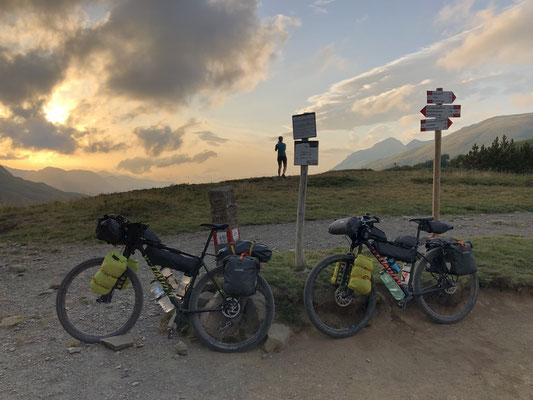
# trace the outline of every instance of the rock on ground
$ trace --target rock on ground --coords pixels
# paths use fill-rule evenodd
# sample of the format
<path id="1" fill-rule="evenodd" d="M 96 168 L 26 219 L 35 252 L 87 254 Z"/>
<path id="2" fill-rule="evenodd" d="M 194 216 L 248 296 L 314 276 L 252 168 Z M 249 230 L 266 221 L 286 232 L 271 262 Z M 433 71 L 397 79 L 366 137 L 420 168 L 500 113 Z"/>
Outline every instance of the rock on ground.
<path id="1" fill-rule="evenodd" d="M 264 345 L 264 350 L 267 352 L 278 352 L 284 349 L 288 346 L 289 340 L 292 334 L 292 330 L 288 326 L 281 324 L 277 323 L 273 323 L 269 330 L 267 340 Z"/>

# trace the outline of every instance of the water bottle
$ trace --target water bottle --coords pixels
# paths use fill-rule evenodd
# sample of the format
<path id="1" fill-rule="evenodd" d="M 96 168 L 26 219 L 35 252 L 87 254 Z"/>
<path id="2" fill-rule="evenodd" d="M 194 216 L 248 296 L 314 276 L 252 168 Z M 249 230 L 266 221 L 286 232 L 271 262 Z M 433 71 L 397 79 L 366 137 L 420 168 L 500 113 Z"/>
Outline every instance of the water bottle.
<path id="1" fill-rule="evenodd" d="M 184 274 L 180 276 L 182 277 L 177 279 L 177 283 L 178 287 L 176 291 L 176 295 L 182 298 L 185 296 L 187 289 L 189 286 L 192 278 L 191 277 Z"/>
<path id="2" fill-rule="evenodd" d="M 398 301 L 402 300 L 405 296 L 405 295 L 403 291 L 390 275 L 384 271 L 380 271 L 380 278 L 391 293 L 394 298 Z"/>
<path id="3" fill-rule="evenodd" d="M 407 285 L 409 281 L 411 268 L 411 265 L 410 265 L 406 263 L 403 268 L 402 270 L 401 277 L 401 283 Z"/>
<path id="4" fill-rule="evenodd" d="M 170 312 L 175 308 L 167 295 L 166 295 L 164 290 L 160 283 L 156 280 L 153 280 L 150 285 L 150 289 L 154 297 L 158 303 L 166 313 Z"/>
<path id="5" fill-rule="evenodd" d="M 400 268 L 396 262 L 394 258 L 390 258 L 386 261 L 388 261 L 389 266 L 395 273 L 399 273 L 400 272 Z"/>

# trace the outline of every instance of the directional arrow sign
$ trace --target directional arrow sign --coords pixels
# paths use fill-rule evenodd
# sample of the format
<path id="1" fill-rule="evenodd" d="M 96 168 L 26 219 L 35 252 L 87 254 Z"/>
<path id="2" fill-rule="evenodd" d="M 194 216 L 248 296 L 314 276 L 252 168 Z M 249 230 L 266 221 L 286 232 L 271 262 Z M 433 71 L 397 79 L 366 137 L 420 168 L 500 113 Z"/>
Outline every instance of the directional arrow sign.
<path id="1" fill-rule="evenodd" d="M 427 103 L 453 103 L 456 98 L 456 97 L 452 91 L 427 91 Z"/>
<path id="2" fill-rule="evenodd" d="M 429 105 L 422 108 L 421 112 L 425 117 L 432 118 L 444 119 L 450 117 L 460 117 L 461 111 L 461 105 Z"/>
<path id="3" fill-rule="evenodd" d="M 421 131 L 429 131 L 442 130 L 446 130 L 452 125 L 452 121 L 448 118 L 444 119 L 433 119 L 421 120 Z"/>

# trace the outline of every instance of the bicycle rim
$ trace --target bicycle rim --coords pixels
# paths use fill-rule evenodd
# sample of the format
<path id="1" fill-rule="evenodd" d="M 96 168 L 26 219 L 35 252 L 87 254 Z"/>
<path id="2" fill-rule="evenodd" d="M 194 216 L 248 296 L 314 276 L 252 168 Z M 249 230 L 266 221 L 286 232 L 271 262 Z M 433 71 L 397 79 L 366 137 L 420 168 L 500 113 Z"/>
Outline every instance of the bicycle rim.
<path id="1" fill-rule="evenodd" d="M 56 306 L 58 316 L 61 323 L 68 333 L 83 342 L 94 343 L 103 338 L 124 334 L 134 325 L 139 316 L 142 306 L 142 290 L 139 279 L 131 269 L 127 268 L 127 273 L 130 280 L 129 286 L 122 290 L 114 289 L 108 302 L 102 302 L 102 297 L 91 290 L 89 286 L 91 279 L 100 267 L 103 258 L 87 260 L 76 267 L 65 277 L 58 291 Z"/>
<path id="2" fill-rule="evenodd" d="M 304 293 L 304 303 L 307 314 L 314 325 L 322 332 L 334 338 L 340 338 L 352 336 L 367 324 L 376 306 L 376 296 L 373 282 L 371 291 L 367 296 L 349 289 L 346 282 L 342 285 L 334 285 L 331 281 L 334 275 L 336 266 L 343 264 L 350 267 L 354 259 L 343 255 L 336 255 L 327 258 L 316 265 L 311 272 L 306 282 Z"/>
<path id="3" fill-rule="evenodd" d="M 208 275 L 204 275 L 195 287 L 191 296 L 190 309 L 197 310 L 217 309 L 217 311 L 195 313 L 191 314 L 191 321 L 198 335 L 207 346 L 215 350 L 223 352 L 235 352 L 246 351 L 259 343 L 265 337 L 272 322 L 274 311 L 274 300 L 271 289 L 263 277 L 259 275 L 257 290 L 255 294 L 249 297 L 229 297 L 225 303 L 217 286 Z M 221 288 L 224 281 L 223 268 L 217 268 L 210 272 Z"/>
<path id="4" fill-rule="evenodd" d="M 421 260 L 417 267 L 414 283 L 415 292 L 422 292 L 428 290 L 441 288 L 442 289 L 425 295 L 418 296 L 417 300 L 422 309 L 429 318 L 436 322 L 443 323 L 454 323 L 463 319 L 473 308 L 477 299 L 479 286 L 477 273 L 460 276 L 436 272 L 431 263 Z M 447 267 L 449 270 L 449 263 Z"/>

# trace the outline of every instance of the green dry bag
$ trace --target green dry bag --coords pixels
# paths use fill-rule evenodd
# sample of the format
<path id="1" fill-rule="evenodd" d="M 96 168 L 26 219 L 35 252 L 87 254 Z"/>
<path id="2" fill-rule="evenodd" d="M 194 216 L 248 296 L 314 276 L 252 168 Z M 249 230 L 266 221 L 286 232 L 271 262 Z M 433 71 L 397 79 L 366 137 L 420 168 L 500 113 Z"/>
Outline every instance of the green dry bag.
<path id="1" fill-rule="evenodd" d="M 371 279 L 372 263 L 372 259 L 361 254 L 359 254 L 355 260 L 354 265 L 351 272 L 350 280 L 348 286 L 351 289 L 357 292 L 362 294 L 366 294 L 370 293 L 372 286 Z"/>
<path id="2" fill-rule="evenodd" d="M 106 255 L 100 268 L 91 280 L 90 285 L 91 290 L 97 294 L 104 295 L 110 292 L 113 288 L 117 280 L 125 271 L 127 267 L 127 259 L 122 255 L 116 251 L 113 251 Z"/>

